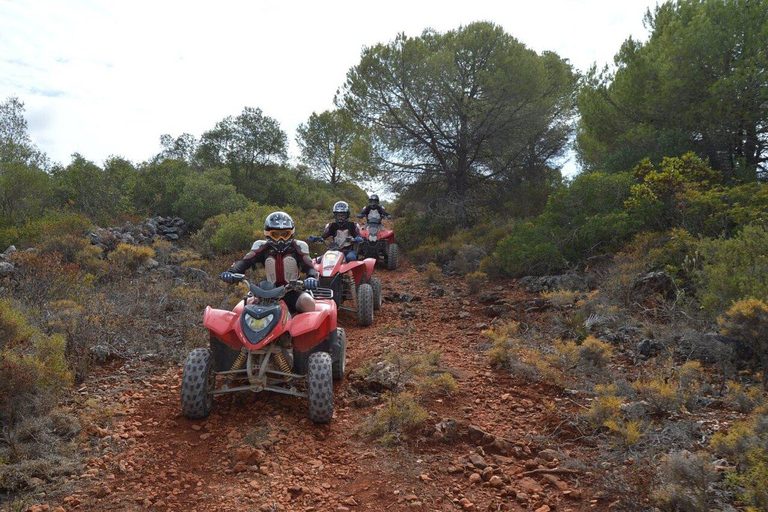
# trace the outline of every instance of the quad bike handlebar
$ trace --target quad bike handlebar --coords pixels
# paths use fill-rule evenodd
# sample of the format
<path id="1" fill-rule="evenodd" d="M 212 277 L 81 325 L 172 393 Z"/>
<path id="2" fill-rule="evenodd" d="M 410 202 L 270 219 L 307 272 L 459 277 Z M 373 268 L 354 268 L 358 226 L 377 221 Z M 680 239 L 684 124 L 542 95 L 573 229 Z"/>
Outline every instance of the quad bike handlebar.
<path id="1" fill-rule="evenodd" d="M 310 242 L 314 242 L 321 243 L 332 249 L 341 247 L 340 244 L 335 241 L 329 241 L 325 239 L 320 236 L 311 235 L 307 238 Z M 355 237 L 347 237 L 344 242 L 355 242 Z"/>
<path id="2" fill-rule="evenodd" d="M 305 291 L 304 280 L 297 280 L 288 282 L 288 284 L 277 287 L 271 289 L 267 288 L 266 289 L 250 282 L 246 279 L 244 274 L 234 274 L 235 282 L 241 282 L 246 284 L 249 288 L 250 293 L 255 297 L 263 299 L 275 299 L 280 298 L 286 293 L 290 291 Z"/>

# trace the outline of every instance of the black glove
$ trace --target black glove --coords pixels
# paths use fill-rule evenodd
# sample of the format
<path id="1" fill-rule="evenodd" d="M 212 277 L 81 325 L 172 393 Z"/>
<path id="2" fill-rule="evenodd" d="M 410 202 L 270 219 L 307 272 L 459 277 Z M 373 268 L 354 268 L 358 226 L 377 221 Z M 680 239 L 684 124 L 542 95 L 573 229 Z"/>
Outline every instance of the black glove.
<path id="1" fill-rule="evenodd" d="M 232 272 L 227 271 L 220 273 L 220 279 L 225 282 L 229 284 L 234 284 L 237 280 Z"/>

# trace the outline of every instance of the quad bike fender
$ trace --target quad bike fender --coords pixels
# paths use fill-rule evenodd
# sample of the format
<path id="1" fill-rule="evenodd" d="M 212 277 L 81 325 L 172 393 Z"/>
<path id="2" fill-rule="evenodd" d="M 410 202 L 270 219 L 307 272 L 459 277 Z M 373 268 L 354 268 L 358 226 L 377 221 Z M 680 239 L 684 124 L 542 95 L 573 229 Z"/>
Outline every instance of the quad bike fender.
<path id="1" fill-rule="evenodd" d="M 352 269 L 354 280 L 356 285 L 360 285 L 363 282 L 368 282 L 372 276 L 376 262 L 376 258 L 365 258 L 364 260 L 357 262 L 359 264 L 354 268 Z"/>
<path id="2" fill-rule="evenodd" d="M 345 273 L 352 270 L 355 284 L 358 285 L 369 280 L 373 272 L 375 266 L 376 260 L 375 258 L 366 258 L 361 261 L 354 261 L 347 263 L 341 267 L 340 272 Z"/>
<path id="3" fill-rule="evenodd" d="M 395 242 L 395 232 L 393 231 L 385 231 L 380 235 L 379 239 L 382 240 L 387 241 L 385 242 L 389 244 Z"/>
<path id="4" fill-rule="evenodd" d="M 203 317 L 203 324 L 211 333 L 214 336 L 230 347 L 238 350 L 242 344 L 241 344 L 236 332 L 239 316 L 236 312 L 211 308 L 210 306 L 206 306 Z"/>
<path id="5" fill-rule="evenodd" d="M 308 351 L 328 338 L 330 332 L 337 328 L 337 312 L 336 303 L 332 300 L 320 300 L 316 302 L 316 310 L 312 312 L 301 313 L 293 317 L 292 321 L 289 327 L 290 334 L 293 339 L 294 349 L 303 352 Z"/>

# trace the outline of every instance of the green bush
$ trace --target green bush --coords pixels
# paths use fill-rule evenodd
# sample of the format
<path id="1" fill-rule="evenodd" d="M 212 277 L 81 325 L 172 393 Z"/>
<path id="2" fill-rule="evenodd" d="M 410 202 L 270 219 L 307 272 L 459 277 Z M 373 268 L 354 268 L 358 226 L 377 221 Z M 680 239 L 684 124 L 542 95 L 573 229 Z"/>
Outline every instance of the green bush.
<path id="1" fill-rule="evenodd" d="M 66 342 L 62 336 L 56 334 L 49 336 L 44 334 L 28 323 L 22 312 L 7 301 L 1 301 L 0 306 L 0 333 L 5 341 L 0 348 L 0 425 L 11 428 L 21 419 L 27 416 L 44 414 L 55 404 L 55 400 L 72 385 L 72 376 L 65 358 Z"/>
<path id="2" fill-rule="evenodd" d="M 246 209 L 226 214 L 217 215 L 206 220 L 202 228 L 192 236 L 192 240 L 203 254 L 245 254 L 250 248 L 254 240 L 263 238 L 263 230 L 264 220 L 270 213 L 280 209 L 272 206 L 250 203 Z M 293 217 L 296 213 L 292 211 L 287 211 Z"/>
<path id="3" fill-rule="evenodd" d="M 714 317 L 723 313 L 736 301 L 745 298 L 768 299 L 768 255 L 765 250 L 768 245 L 768 228 L 756 225 L 748 225 L 733 238 L 704 241 L 701 246 L 704 259 L 703 267 L 700 273 L 701 290 L 701 301 L 705 311 Z"/>
<path id="4" fill-rule="evenodd" d="M 525 275 L 544 274 L 563 269 L 567 262 L 556 245 L 557 237 L 545 227 L 532 222 L 521 222 L 514 226 L 510 235 L 499 243 L 494 254 L 493 258 L 499 261 L 501 268 L 509 275 L 515 277 Z"/>
<path id="5" fill-rule="evenodd" d="M 207 219 L 216 215 L 241 210 L 247 206 L 248 200 L 236 191 L 235 186 L 231 184 L 231 177 L 228 169 L 215 169 L 199 173 L 189 174 L 186 178 L 181 193 L 173 206 L 175 213 L 185 219 L 191 229 L 199 229 Z"/>
<path id="6" fill-rule="evenodd" d="M 52 210 L 37 218 L 29 219 L 20 227 L 7 229 L 0 231 L 0 240 L 2 240 L 2 251 L 9 245 L 13 244 L 20 248 L 40 246 L 50 239 L 58 237 L 70 236 L 77 238 L 84 238 L 90 232 L 95 229 L 95 225 L 85 216 L 73 213 Z"/>
<path id="7" fill-rule="evenodd" d="M 736 302 L 718 321 L 724 334 L 743 341 L 751 348 L 760 360 L 763 372 L 763 385 L 768 390 L 768 339 L 765 334 L 768 330 L 768 304 L 760 300 L 754 299 L 744 299 Z"/>
<path id="8" fill-rule="evenodd" d="M 377 411 L 375 415 L 367 422 L 363 428 L 365 434 L 377 439 L 383 444 L 396 444 L 408 438 L 408 433 L 422 424 L 429 418 L 429 414 L 410 394 L 402 393 L 398 394 L 388 393 L 385 398 L 385 406 Z"/>
<path id="9" fill-rule="evenodd" d="M 117 247 L 114 251 L 110 253 L 108 257 L 109 261 L 115 264 L 120 271 L 136 271 L 142 265 L 155 256 L 155 252 L 152 248 L 145 246 L 137 246 L 121 243 Z"/>
<path id="10" fill-rule="evenodd" d="M 748 511 L 753 512 L 768 510 L 768 409 L 762 407 L 755 410 L 753 414 L 748 420 L 735 423 L 726 433 L 720 432 L 713 436 L 711 446 L 718 455 L 727 457 L 736 464 L 736 468 L 727 474 L 726 481 L 746 505 Z"/>

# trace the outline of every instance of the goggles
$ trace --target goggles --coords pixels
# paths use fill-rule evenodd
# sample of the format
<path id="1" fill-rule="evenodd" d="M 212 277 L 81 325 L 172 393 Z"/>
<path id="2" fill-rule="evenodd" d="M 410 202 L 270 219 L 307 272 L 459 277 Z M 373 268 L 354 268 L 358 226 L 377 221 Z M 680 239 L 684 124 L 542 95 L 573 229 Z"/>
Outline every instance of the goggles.
<path id="1" fill-rule="evenodd" d="M 273 229 L 271 230 L 265 230 L 265 236 L 270 239 L 274 241 L 286 241 L 290 240 L 293 236 L 293 229 Z"/>

